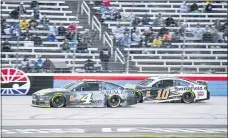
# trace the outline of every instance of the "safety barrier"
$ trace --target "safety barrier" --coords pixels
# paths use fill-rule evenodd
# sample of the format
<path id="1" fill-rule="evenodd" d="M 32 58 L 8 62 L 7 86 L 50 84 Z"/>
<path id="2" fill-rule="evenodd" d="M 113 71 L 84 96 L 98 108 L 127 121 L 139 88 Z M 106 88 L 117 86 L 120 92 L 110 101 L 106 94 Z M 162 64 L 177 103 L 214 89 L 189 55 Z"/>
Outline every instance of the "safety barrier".
<path id="1" fill-rule="evenodd" d="M 132 86 L 143 80 L 155 75 L 151 74 L 107 74 L 93 73 L 95 74 L 87 73 L 83 74 L 83 73 L 66 74 L 50 73 L 25 73 L 22 71 L 11 68 L 5 68 L 7 69 L 2 69 L 2 79 L 1 84 L 6 84 L 2 86 L 7 86 L 7 90 L 6 91 L 6 87 L 2 87 L 0 92 L 4 94 L 2 95 L 15 95 L 16 92 L 18 96 L 19 95 L 23 95 L 25 94 L 30 95 L 35 92 L 41 89 L 61 87 L 73 81 L 79 81 L 84 79 L 97 80 L 101 80 L 115 83 L 124 87 L 131 85 Z M 194 81 L 199 80 L 208 82 L 208 89 L 210 92 L 212 96 L 227 96 L 227 83 L 228 79 L 227 74 L 216 75 L 214 74 L 209 75 L 205 74 L 172 74 L 168 75 L 161 74 L 155 76 L 165 76 L 176 77 L 190 80 Z M 6 83 L 11 83 L 15 82 L 19 83 L 20 82 L 24 84 L 22 85 L 20 84 L 17 88 L 16 85 L 14 85 L 10 87 Z"/>

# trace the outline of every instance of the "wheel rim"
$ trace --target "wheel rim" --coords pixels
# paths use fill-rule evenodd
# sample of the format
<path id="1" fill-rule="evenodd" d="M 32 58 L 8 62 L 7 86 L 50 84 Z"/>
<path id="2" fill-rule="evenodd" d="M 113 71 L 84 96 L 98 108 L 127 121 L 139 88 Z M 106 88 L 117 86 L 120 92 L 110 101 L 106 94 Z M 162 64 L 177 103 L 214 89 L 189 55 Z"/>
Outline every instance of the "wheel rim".
<path id="1" fill-rule="evenodd" d="M 110 101 L 112 105 L 113 106 L 117 106 L 119 103 L 119 98 L 115 97 L 114 97 L 110 99 Z"/>
<path id="2" fill-rule="evenodd" d="M 54 104 L 57 106 L 62 106 L 63 104 L 63 99 L 60 97 L 56 97 L 54 100 Z"/>
<path id="3" fill-rule="evenodd" d="M 184 102 L 188 103 L 192 102 L 193 97 L 194 97 L 192 93 L 190 92 L 188 92 L 184 94 L 183 99 Z"/>

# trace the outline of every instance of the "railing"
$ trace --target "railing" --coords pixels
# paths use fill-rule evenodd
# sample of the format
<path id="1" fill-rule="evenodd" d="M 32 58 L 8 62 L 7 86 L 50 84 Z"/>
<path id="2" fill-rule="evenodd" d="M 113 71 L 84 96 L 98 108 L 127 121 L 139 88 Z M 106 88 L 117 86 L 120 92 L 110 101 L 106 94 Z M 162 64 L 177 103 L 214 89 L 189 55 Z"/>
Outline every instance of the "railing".
<path id="1" fill-rule="evenodd" d="M 174 50 L 174 48 L 164 49 L 166 48 L 125 48 L 124 50 L 129 53 L 130 51 L 145 52 L 151 52 L 147 54 L 141 54 L 141 57 L 144 56 L 142 60 L 139 56 L 140 54 L 130 54 L 129 56 L 131 57 L 131 61 L 135 63 L 135 66 L 139 68 L 139 72 L 150 72 L 154 71 L 155 72 L 159 70 L 165 70 L 168 72 L 170 72 L 175 70 L 182 69 L 181 72 L 191 70 L 196 70 L 196 73 L 202 73 L 203 70 L 213 69 L 220 70 L 219 72 L 227 72 L 227 65 L 226 67 L 227 61 L 224 57 L 227 51 L 227 49 L 214 48 L 209 49 L 201 48 L 196 48 L 198 49 L 192 48 L 178 49 Z M 197 51 L 200 52 L 209 52 L 206 54 L 190 54 L 195 52 Z M 157 57 L 156 59 L 151 59 L 150 56 Z M 168 52 L 169 54 L 165 53 L 161 54 L 162 50 L 164 52 Z M 128 58 L 127 56 L 126 63 L 127 65 L 128 63 Z M 168 59 L 168 57 L 176 57 L 174 58 Z M 194 57 L 203 58 L 201 59 L 197 59 Z M 177 53 L 173 53 L 172 55 L 172 52 L 179 52 Z M 207 59 L 205 57 L 211 57 Z M 152 71 L 148 71 L 149 68 Z M 134 56 L 138 57 L 139 58 L 135 58 Z M 128 65 L 125 67 L 128 68 Z M 145 58 L 146 56 L 147 58 L 146 60 Z M 221 57 L 223 58 L 218 58 Z"/>
<path id="2" fill-rule="evenodd" d="M 93 30 L 96 26 L 96 28 L 99 32 L 99 40 L 101 40 L 102 31 L 101 33 L 102 30 L 101 25 L 101 24 L 95 15 L 94 17 L 93 15 L 92 22 L 92 28 Z"/>
<path id="3" fill-rule="evenodd" d="M 103 44 L 104 46 L 107 42 L 108 45 L 111 49 L 111 55 L 113 56 L 114 47 L 113 46 L 113 41 L 109 34 L 106 32 L 103 34 Z"/>
<path id="4" fill-rule="evenodd" d="M 90 16 L 91 12 L 89 6 L 87 5 L 85 1 L 83 1 L 81 5 L 81 14 L 83 14 L 85 12 L 87 14 L 88 18 L 88 23 L 90 26 L 91 18 Z"/>
<path id="5" fill-rule="evenodd" d="M 137 5 L 144 6 L 144 8 L 150 7 L 152 4 L 152 6 L 156 5 L 160 5 L 169 6 L 172 8 L 174 8 L 176 6 L 181 6 L 182 3 L 180 2 L 170 3 L 170 1 L 165 2 L 167 3 L 161 2 L 158 1 L 160 0 L 156 0 L 156 3 L 155 1 L 153 2 L 146 2 L 142 3 L 139 1 L 135 1 L 134 0 L 134 5 Z M 116 1 L 114 2 L 115 1 L 111 2 L 111 5 L 115 4 L 116 6 L 116 7 L 120 8 L 125 7 L 128 5 L 129 5 L 133 4 L 133 3 L 128 3 L 131 1 L 127 2 L 122 2 Z M 226 3 L 216 3 L 213 5 L 221 5 L 223 9 L 224 7 L 225 9 Z M 206 6 L 206 3 L 197 3 L 197 5 L 204 6 Z"/>
<path id="6" fill-rule="evenodd" d="M 115 55 L 115 62 L 117 62 L 117 58 L 122 64 L 125 64 L 125 58 L 121 51 L 120 52 L 119 48 L 116 48 Z"/>
<path id="7" fill-rule="evenodd" d="M 191 75 L 193 73 L 206 73 L 208 72 L 204 70 L 215 69 L 222 70 L 224 71 L 216 71 L 216 73 L 223 73 L 223 74 L 227 73 L 227 69 L 224 65 L 223 67 L 221 66 L 210 65 L 204 66 L 206 65 L 183 65 L 182 67 L 179 65 L 137 65 L 135 66 L 139 68 L 138 72 L 139 72 L 143 73 L 142 72 L 146 73 L 151 72 L 160 72 L 155 68 L 160 68 L 161 72 L 172 73 L 170 72 L 181 70 L 179 69 L 183 68 L 184 72 L 183 71 L 180 73 L 184 74 L 182 73 L 186 73 L 188 72 L 189 74 L 190 70 L 188 69 L 191 69 Z M 200 71 L 201 69 L 205 71 Z M 149 69 L 151 70 L 148 70 Z M 193 71 L 194 70 L 196 71 Z"/>
<path id="8" fill-rule="evenodd" d="M 124 48 L 125 51 L 139 51 L 137 52 L 146 51 L 150 51 L 152 52 L 153 50 L 154 54 L 159 54 L 159 52 L 165 52 L 163 51 L 170 52 L 177 52 L 182 53 L 183 51 L 182 49 L 172 48 Z M 199 51 L 197 52 L 206 51 L 209 53 L 207 54 L 216 54 L 213 52 L 217 51 L 216 52 L 220 51 L 218 52 L 224 52 L 228 51 L 228 50 L 224 48 L 225 49 L 217 48 L 213 48 L 209 49 L 203 48 L 186 48 L 185 51 L 185 54 L 187 54 L 186 52 L 194 52 Z M 170 55 L 173 53 L 169 53 Z"/>

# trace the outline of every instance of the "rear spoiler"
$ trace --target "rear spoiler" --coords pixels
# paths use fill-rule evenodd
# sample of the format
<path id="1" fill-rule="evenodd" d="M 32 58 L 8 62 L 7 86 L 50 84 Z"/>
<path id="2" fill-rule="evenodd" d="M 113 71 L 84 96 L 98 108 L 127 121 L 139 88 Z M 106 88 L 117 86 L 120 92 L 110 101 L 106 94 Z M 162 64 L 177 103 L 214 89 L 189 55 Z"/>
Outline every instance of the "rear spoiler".
<path id="1" fill-rule="evenodd" d="M 196 80 L 198 81 L 194 81 L 199 85 L 204 85 L 208 86 L 208 82 L 206 81 L 200 80 Z"/>

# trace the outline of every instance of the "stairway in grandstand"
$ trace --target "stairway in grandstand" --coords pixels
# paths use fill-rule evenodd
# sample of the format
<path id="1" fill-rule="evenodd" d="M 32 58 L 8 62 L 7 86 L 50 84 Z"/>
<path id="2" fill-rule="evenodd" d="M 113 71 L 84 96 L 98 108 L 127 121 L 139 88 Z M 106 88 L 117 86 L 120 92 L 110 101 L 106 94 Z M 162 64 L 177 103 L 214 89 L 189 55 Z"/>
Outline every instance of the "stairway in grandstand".
<path id="1" fill-rule="evenodd" d="M 198 43 L 192 41 L 197 39 L 196 38 L 189 36 L 186 38 L 181 38 L 181 42 L 176 43 L 172 43 L 173 48 L 148 48 L 145 50 L 145 48 L 129 48 L 125 49 L 125 53 L 127 51 L 143 52 L 142 51 L 151 51 L 151 54 L 135 54 L 131 53 L 130 56 L 131 65 L 133 65 L 129 67 L 130 72 L 145 73 L 162 73 L 179 72 L 183 66 L 185 73 L 205 73 L 213 69 L 218 73 L 227 72 L 227 43 L 208 43 L 204 42 Z M 131 14 L 136 15 L 141 19 L 146 12 L 152 20 L 151 25 L 158 14 L 161 13 L 164 19 L 171 15 L 176 22 L 179 18 L 182 22 L 186 22 L 189 28 L 192 29 L 199 23 L 202 29 L 208 25 L 212 25 L 216 20 L 220 20 L 223 25 L 227 19 L 227 2 L 215 3 L 212 4 L 217 6 L 213 8 L 213 13 L 201 13 L 201 11 L 206 4 L 205 1 L 201 1 L 201 3 L 197 3 L 199 6 L 200 13 L 179 13 L 179 8 L 183 1 L 145 1 L 141 2 L 137 1 L 133 2 L 115 1 L 111 1 L 111 5 L 115 7 L 120 10 L 121 15 L 128 16 Z M 104 29 L 112 36 L 118 24 L 125 25 L 131 25 L 131 20 L 119 21 L 110 21 L 106 20 L 103 24 L 106 28 Z M 181 27 L 167 27 L 171 33 L 179 29 Z M 138 26 L 140 33 L 149 28 L 145 26 Z M 153 27 L 154 31 L 157 32 L 159 31 L 161 27 Z M 91 7 L 96 11 L 100 7 Z M 185 49 L 183 46 L 184 39 L 185 39 Z M 219 32 L 220 37 L 223 32 Z M 183 56 L 185 60 L 181 60 Z M 132 29 L 132 26 L 130 26 L 129 29 Z"/>
<path id="2" fill-rule="evenodd" d="M 90 24 L 89 26 L 88 21 L 88 17 L 85 12 L 82 15 L 81 12 L 81 6 L 82 2 L 76 1 L 66 1 L 66 5 L 70 7 L 69 8 L 68 10 L 72 11 L 72 14 L 76 15 L 78 18 L 79 22 L 79 26 L 83 26 L 83 30 L 87 29 L 91 30 L 92 29 L 92 25 Z M 112 58 L 111 56 L 109 63 L 109 72 L 115 73 L 122 72 L 124 69 L 125 71 L 125 66 L 118 61 L 115 61 L 113 56 Z M 108 48 L 110 51 L 110 47 L 106 45 L 103 44 L 103 35 L 102 36 L 101 40 L 99 40 L 99 33 L 98 33 L 95 40 L 93 41 L 92 46 L 93 48 L 97 48 L 98 49 L 97 53 L 98 53 L 104 48 Z M 102 33 L 100 34 L 104 34 L 104 33 L 106 30 L 105 26 L 102 26 Z M 91 11 L 90 17 L 93 17 L 94 13 L 92 12 Z M 88 5 L 90 9 L 91 8 L 92 10 L 92 7 Z M 80 7 L 80 9 L 77 8 Z"/>
<path id="3" fill-rule="evenodd" d="M 109 68 L 110 72 L 116 73 L 121 72 L 119 73 L 126 72 L 126 63 L 119 60 L 118 59 L 115 55 L 115 51 L 116 53 L 117 51 L 114 46 L 113 51 L 113 55 L 110 59 L 110 61 Z M 91 1 L 86 1 L 86 3 L 90 9 L 91 11 L 91 15 L 90 15 L 91 17 L 96 16 L 96 17 L 99 21 L 99 15 L 98 17 L 95 13 L 98 11 L 95 9 L 94 10 L 94 5 L 92 4 L 95 4 Z M 101 24 L 102 35 L 105 35 L 101 38 L 104 39 L 106 39 L 103 37 L 107 35 L 104 34 L 110 34 L 111 29 L 109 29 L 107 25 L 102 23 Z M 134 64 L 133 66 L 131 61 L 129 67 L 136 70 L 138 69 L 134 67 Z M 107 45 L 109 44 L 105 44 L 103 47 L 104 48 L 108 48 L 111 52 L 111 48 Z M 122 56 L 120 55 L 120 57 L 124 57 Z M 114 45 L 115 47 L 115 44 Z"/>
<path id="4" fill-rule="evenodd" d="M 116 73 L 121 72 L 119 73 L 125 72 L 126 68 L 125 63 L 123 65 L 119 60 L 115 60 L 114 56 L 114 52 L 113 55 L 110 59 L 109 62 L 110 63 L 108 69 L 109 67 L 109 72 Z M 111 52 L 111 48 L 106 44 L 103 44 L 104 36 L 103 36 L 107 31 L 108 33 L 108 29 L 107 26 L 106 26 L 102 24 L 101 27 L 102 40 L 100 41 L 95 42 L 94 47 L 97 47 L 100 51 L 102 48 L 106 48 L 110 50 Z M 86 1 L 86 3 L 90 9 L 91 11 L 91 15 L 90 13 L 91 21 L 94 15 L 95 17 L 95 11 L 93 9 L 93 5 L 91 5 L 89 1 Z M 81 22 L 85 22 L 86 25 L 87 21 L 87 18 L 85 19 L 85 15 L 80 15 L 80 18 L 78 19 L 83 19 L 81 20 L 79 21 Z M 82 20 L 84 19 L 84 21 L 82 21 Z"/>

